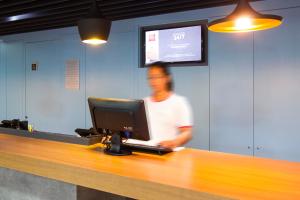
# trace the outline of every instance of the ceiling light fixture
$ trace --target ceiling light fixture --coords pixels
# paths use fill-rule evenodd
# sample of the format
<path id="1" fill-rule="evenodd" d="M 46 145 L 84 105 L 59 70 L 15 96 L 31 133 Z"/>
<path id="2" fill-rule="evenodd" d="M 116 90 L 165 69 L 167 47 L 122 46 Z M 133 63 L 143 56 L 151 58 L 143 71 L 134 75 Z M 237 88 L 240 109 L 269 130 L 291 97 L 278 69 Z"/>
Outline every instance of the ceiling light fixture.
<path id="1" fill-rule="evenodd" d="M 42 16 L 40 13 L 24 13 L 26 14 L 22 14 L 13 16 L 6 17 L 4 21 L 9 22 L 11 22 L 16 21 L 29 19 L 37 17 Z"/>
<path id="2" fill-rule="evenodd" d="M 81 41 L 88 44 L 97 45 L 102 44 L 107 42 L 109 36 L 111 25 L 111 21 L 104 18 L 104 17 L 98 7 L 97 4 L 96 0 L 94 0 L 91 8 L 88 14 L 85 18 L 80 19 L 78 22 L 78 28 L 81 39 Z"/>
<path id="3" fill-rule="evenodd" d="M 233 33 L 238 32 L 243 32 L 256 31 L 268 29 L 273 28 L 279 26 L 282 22 L 283 18 L 281 16 L 275 15 L 266 14 L 262 14 L 256 11 L 252 8 L 247 0 L 239 0 L 237 5 L 234 11 L 230 14 L 224 18 L 215 20 L 208 24 L 208 28 L 210 31 L 217 32 Z"/>

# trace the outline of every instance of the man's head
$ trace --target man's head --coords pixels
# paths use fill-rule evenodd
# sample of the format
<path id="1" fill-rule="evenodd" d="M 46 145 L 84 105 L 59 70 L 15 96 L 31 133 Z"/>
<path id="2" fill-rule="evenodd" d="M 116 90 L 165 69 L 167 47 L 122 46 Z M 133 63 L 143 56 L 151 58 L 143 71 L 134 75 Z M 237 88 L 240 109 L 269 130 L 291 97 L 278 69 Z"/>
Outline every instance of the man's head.
<path id="1" fill-rule="evenodd" d="M 154 92 L 171 91 L 173 90 L 173 83 L 171 74 L 169 68 L 166 63 L 162 62 L 157 62 L 147 65 L 148 69 L 148 74 L 147 72 L 148 77 L 148 81 L 151 88 Z"/>

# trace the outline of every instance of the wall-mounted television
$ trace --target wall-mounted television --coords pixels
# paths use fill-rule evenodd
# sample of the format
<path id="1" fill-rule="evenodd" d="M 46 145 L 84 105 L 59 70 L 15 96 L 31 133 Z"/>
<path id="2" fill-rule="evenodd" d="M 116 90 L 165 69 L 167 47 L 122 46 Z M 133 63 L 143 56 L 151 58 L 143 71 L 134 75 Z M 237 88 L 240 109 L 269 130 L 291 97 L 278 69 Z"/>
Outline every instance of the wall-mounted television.
<path id="1" fill-rule="evenodd" d="M 158 61 L 166 62 L 172 66 L 199 66 L 208 65 L 208 39 L 207 20 L 203 20 L 199 21 L 194 21 L 150 26 L 140 27 L 140 67 L 144 67 L 148 64 Z"/>

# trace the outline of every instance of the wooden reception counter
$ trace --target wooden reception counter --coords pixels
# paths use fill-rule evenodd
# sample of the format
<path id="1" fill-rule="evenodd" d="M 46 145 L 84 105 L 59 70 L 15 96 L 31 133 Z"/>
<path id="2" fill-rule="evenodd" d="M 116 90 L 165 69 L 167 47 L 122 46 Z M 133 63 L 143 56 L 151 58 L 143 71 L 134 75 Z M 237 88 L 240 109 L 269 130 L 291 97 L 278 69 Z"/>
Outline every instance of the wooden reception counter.
<path id="1" fill-rule="evenodd" d="M 257 158 L 230 154 L 220 153 L 192 149 L 188 149 L 162 156 L 138 153 L 130 156 L 119 157 L 109 156 L 102 153 L 100 148 L 94 145 L 89 147 L 81 145 L 50 141 L 4 134 L 0 134 L 0 167 L 27 173 L 99 190 L 138 199 L 170 199 L 174 200 L 191 199 L 300 199 L 300 163 Z"/>

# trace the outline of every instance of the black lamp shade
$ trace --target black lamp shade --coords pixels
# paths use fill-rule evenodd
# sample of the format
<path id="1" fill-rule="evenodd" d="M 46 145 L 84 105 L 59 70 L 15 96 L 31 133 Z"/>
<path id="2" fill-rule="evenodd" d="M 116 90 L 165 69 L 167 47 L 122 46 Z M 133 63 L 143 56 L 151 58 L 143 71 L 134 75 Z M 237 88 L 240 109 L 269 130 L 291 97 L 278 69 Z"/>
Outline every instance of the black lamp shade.
<path id="1" fill-rule="evenodd" d="M 210 31 L 227 33 L 255 31 L 263 30 L 273 28 L 279 26 L 282 22 L 283 18 L 280 16 L 268 14 L 262 14 L 253 9 L 250 5 L 248 0 L 239 0 L 237 6 L 234 11 L 225 18 L 219 19 L 213 21 L 208 24 L 208 28 Z"/>
<path id="2" fill-rule="evenodd" d="M 106 43 L 106 42 L 108 39 L 110 31 L 111 25 L 111 21 L 103 18 L 99 18 L 95 17 L 96 18 L 84 18 L 78 21 L 78 28 L 80 36 L 82 41 L 86 43 L 91 43 L 88 41 L 100 41 L 100 43 Z"/>

